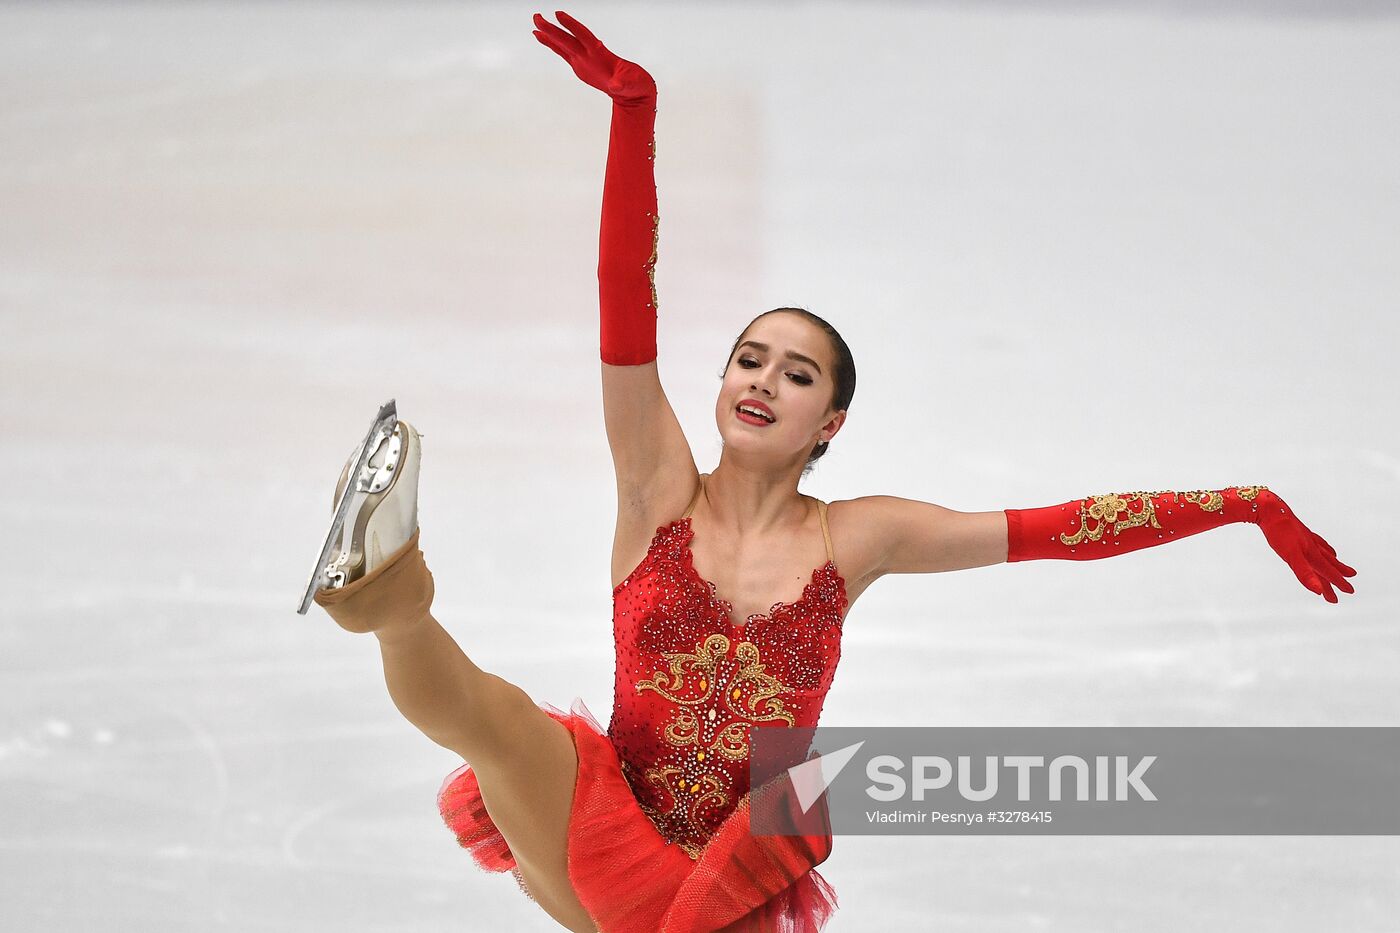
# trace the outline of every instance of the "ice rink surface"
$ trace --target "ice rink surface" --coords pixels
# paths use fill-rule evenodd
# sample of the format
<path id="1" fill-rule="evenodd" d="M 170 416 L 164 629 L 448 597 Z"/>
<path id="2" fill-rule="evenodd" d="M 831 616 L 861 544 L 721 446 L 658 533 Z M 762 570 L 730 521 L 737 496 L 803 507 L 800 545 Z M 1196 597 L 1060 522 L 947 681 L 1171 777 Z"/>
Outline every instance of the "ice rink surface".
<path id="1" fill-rule="evenodd" d="M 558 928 L 504 876 L 481 873 L 439 820 L 433 795 L 461 759 L 422 737 L 390 703 L 375 642 L 295 609 L 324 531 L 341 463 L 387 397 L 424 433 L 420 539 L 437 584 L 436 615 L 477 663 L 561 708 L 580 696 L 605 723 L 611 707 L 610 551 L 616 500 L 599 390 L 596 250 L 610 103 L 533 38 L 526 4 L 34 4 L 0 6 L 0 377 L 5 519 L 0 620 L 0 926 L 9 931 L 542 931 Z M 1248 524 L 1111 560 L 1000 565 L 957 574 L 886 576 L 854 606 L 823 725 L 1400 725 L 1400 587 L 1395 574 L 1400 461 L 1396 308 L 1400 289 L 1400 18 L 1389 4 L 693 3 L 568 6 L 614 51 L 657 77 L 659 367 L 702 471 L 718 462 L 714 401 L 729 344 L 756 313 L 794 303 L 831 320 L 853 349 L 860 378 L 848 421 L 802 490 L 827 501 L 886 493 L 969 511 L 1048 505 L 1107 491 L 1269 484 L 1360 573 L 1337 606 L 1307 592 Z M 841 837 L 821 870 L 841 899 L 829 931 L 1400 931 L 1400 841 L 1392 837 Z"/>

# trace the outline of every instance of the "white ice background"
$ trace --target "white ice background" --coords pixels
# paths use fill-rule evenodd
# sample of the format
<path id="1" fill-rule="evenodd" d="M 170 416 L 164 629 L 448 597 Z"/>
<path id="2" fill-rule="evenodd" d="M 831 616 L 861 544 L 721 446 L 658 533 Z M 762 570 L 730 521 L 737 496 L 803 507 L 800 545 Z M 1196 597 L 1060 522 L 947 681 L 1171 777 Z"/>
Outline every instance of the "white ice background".
<path id="1" fill-rule="evenodd" d="M 480 873 L 438 818 L 433 793 L 461 759 L 421 737 L 389 701 L 375 642 L 295 609 L 324 529 L 342 461 L 385 398 L 424 432 L 420 539 L 437 584 L 436 615 L 475 661 L 561 708 L 578 695 L 605 720 L 611 707 L 610 551 L 615 504 L 599 387 L 596 245 L 610 103 L 530 35 L 533 7 L 517 3 L 8 4 L 0 8 L 0 583 L 0 924 L 5 931 L 421 931 L 558 929 L 506 876 Z M 854 351 L 860 379 L 849 420 L 802 491 L 829 500 L 885 493 L 970 511 L 1048 505 L 1104 491 L 1269 484 L 1358 571 L 1355 594 L 1332 606 L 1302 588 L 1253 526 L 1235 525 L 1162 548 L 1091 563 L 1045 561 L 880 580 L 852 611 L 823 725 L 1397 725 L 1400 333 L 1400 18 L 1388 4 L 1261 3 L 598 3 L 566 9 L 658 79 L 659 367 L 703 471 L 719 456 L 713 403 L 729 343 L 759 311 L 797 303 L 835 323 Z M 923 837 L 841 837 L 821 870 L 841 897 L 832 931 L 1400 930 L 1400 843 L 1393 837 Z"/>

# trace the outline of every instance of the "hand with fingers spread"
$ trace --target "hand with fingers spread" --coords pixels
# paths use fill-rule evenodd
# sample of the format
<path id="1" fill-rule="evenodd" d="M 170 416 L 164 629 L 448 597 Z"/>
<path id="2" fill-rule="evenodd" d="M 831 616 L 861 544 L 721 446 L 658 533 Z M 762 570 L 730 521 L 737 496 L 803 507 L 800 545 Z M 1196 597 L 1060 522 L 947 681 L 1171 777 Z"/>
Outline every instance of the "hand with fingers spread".
<path id="1" fill-rule="evenodd" d="M 1260 492 L 1257 522 L 1269 545 L 1288 565 L 1302 585 L 1332 603 L 1339 602 L 1333 586 L 1349 594 L 1354 593 L 1354 588 L 1346 578 L 1356 575 L 1356 571 L 1339 560 L 1334 549 L 1322 538 L 1311 530 L 1298 518 L 1281 498 L 1267 490 Z"/>
<path id="2" fill-rule="evenodd" d="M 556 16 L 565 28 L 560 28 L 536 12 L 533 19 L 538 28 L 533 33 L 539 41 L 565 59 L 579 78 L 589 85 L 605 92 L 617 103 L 632 106 L 654 101 L 657 93 L 655 81 L 641 66 L 620 58 L 610 51 L 582 24 L 562 11 L 556 11 Z"/>

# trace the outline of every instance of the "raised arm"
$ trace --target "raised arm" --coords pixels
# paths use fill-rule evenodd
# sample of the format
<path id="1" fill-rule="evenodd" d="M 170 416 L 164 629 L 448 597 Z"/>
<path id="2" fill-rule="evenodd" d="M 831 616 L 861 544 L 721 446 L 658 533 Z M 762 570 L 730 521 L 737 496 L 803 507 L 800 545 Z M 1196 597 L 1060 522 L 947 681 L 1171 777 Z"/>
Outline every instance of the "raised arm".
<path id="1" fill-rule="evenodd" d="M 998 563 L 1041 559 L 1094 560 L 1161 545 L 1231 523 L 1258 524 L 1270 546 L 1289 566 L 1302 585 L 1331 602 L 1338 602 L 1333 586 L 1349 594 L 1355 590 L 1346 579 L 1357 572 L 1338 560 L 1332 546 L 1302 523 L 1280 497 L 1263 486 L 1242 486 L 1213 490 L 1106 493 L 1037 509 L 1007 509 L 995 512 L 961 513 L 923 502 L 879 495 L 865 500 L 870 519 L 882 527 L 886 544 L 879 573 L 941 572 Z"/>
<path id="2" fill-rule="evenodd" d="M 613 104 L 603 195 L 599 245 L 600 348 L 605 424 L 617 476 L 620 508 L 648 501 L 660 476 L 684 482 L 685 469 L 696 470 L 689 446 L 658 378 L 656 341 L 657 303 L 654 276 L 660 230 L 654 172 L 657 87 L 643 67 L 615 56 L 585 26 L 563 12 L 556 13 L 564 30 L 535 14 L 536 38 L 566 60 L 582 81 L 608 94 Z"/>

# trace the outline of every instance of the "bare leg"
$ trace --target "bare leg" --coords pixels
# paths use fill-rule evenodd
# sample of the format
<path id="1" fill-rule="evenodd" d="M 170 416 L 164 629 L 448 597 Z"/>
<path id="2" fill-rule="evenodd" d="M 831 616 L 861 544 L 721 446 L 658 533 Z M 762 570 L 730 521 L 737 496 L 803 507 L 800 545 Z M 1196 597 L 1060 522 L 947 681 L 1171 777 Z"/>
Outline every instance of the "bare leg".
<path id="1" fill-rule="evenodd" d="M 433 742 L 458 752 L 473 767 L 486 808 L 510 847 L 527 887 L 543 909 L 569 930 L 593 933 L 596 929 L 574 891 L 567 872 L 567 833 L 578 763 L 570 730 L 544 713 L 522 689 L 474 664 L 430 613 L 417 622 L 377 630 L 388 690 L 398 710 Z"/>
<path id="2" fill-rule="evenodd" d="M 458 752 L 472 762 L 477 756 L 465 754 L 468 749 L 480 753 L 487 746 L 500 746 L 503 738 L 500 726 L 490 714 L 489 693 L 493 677 L 471 661 L 429 612 L 421 618 L 376 630 L 386 681 L 393 702 L 404 717 L 437 744 Z"/>
<path id="3" fill-rule="evenodd" d="M 379 641 L 386 682 L 393 702 L 400 712 L 432 741 L 461 755 L 473 767 L 485 806 L 513 854 L 529 892 L 546 912 L 569 930 L 594 933 L 595 927 L 577 897 L 567 873 L 567 832 L 578 768 L 577 753 L 569 730 L 540 709 L 522 689 L 474 664 L 429 612 L 434 588 L 414 532 L 412 539 L 382 566 L 341 590 L 318 593 L 315 600 L 344 628 L 353 632 L 373 631 Z"/>

